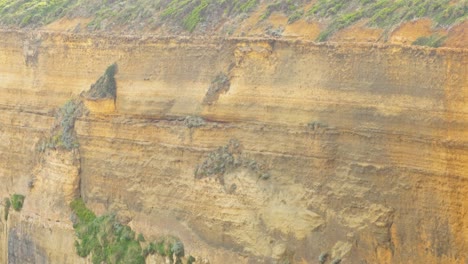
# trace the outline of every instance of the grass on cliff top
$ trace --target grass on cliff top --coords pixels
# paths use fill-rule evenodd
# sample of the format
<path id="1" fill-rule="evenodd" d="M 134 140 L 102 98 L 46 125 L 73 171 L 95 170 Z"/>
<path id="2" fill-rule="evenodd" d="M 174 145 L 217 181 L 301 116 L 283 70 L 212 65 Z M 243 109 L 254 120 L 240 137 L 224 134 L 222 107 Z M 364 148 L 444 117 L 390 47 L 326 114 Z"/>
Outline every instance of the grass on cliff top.
<path id="1" fill-rule="evenodd" d="M 190 31 L 200 28 L 200 24 L 214 27 L 226 19 L 249 13 L 258 7 L 261 2 L 268 5 L 261 19 L 266 19 L 272 12 L 279 12 L 288 15 L 290 24 L 299 19 L 317 20 L 324 23 L 327 27 L 317 39 L 321 41 L 325 40 L 334 33 L 362 19 L 367 19 L 369 26 L 380 27 L 388 29 L 402 22 L 424 17 L 432 18 L 436 26 L 447 27 L 465 21 L 468 15 L 468 0 L 319 0 L 306 10 L 312 0 L 278 0 L 272 1 L 250 0 L 158 0 L 111 1 L 87 0 L 19 0 L 15 1 L 7 0 L 0 0 L 0 24 L 6 25 L 29 26 L 33 27 L 47 24 L 61 17 L 92 17 L 93 19 L 88 25 L 88 30 L 106 30 L 118 26 L 131 26 L 135 31 L 147 27 L 156 27 L 164 23 Z"/>
<path id="2" fill-rule="evenodd" d="M 201 21 L 218 22 L 225 17 L 231 17 L 243 13 L 249 12 L 256 7 L 258 0 L 235 0 L 231 1 L 221 0 L 164 0 L 156 1 L 152 0 L 116 1 L 109 3 L 111 1 L 85 0 L 51 0 L 47 1 L 35 0 L 20 0 L 16 1 L 6 0 L 0 0 L 0 24 L 7 25 L 16 25 L 22 27 L 30 26 L 33 27 L 45 25 L 65 16 L 70 17 L 91 17 L 95 18 L 87 25 L 90 30 L 96 30 L 105 29 L 110 26 L 117 25 L 125 25 L 132 24 L 136 27 L 142 24 L 156 26 L 166 22 L 172 23 L 175 25 L 182 25 L 187 31 L 193 31 Z"/>
<path id="3" fill-rule="evenodd" d="M 330 36 L 337 31 L 346 27 L 362 19 L 368 19 L 367 26 L 378 27 L 388 29 L 403 22 L 425 17 L 431 18 L 437 27 L 448 27 L 466 20 L 468 16 L 467 13 L 468 9 L 466 0 L 460 0 L 456 1 L 448 0 L 352 0 L 348 1 L 338 0 L 320 0 L 307 12 L 307 16 L 320 19 L 329 20 L 329 25 L 327 29 L 321 33 L 318 39 L 320 41 L 326 40 Z"/>

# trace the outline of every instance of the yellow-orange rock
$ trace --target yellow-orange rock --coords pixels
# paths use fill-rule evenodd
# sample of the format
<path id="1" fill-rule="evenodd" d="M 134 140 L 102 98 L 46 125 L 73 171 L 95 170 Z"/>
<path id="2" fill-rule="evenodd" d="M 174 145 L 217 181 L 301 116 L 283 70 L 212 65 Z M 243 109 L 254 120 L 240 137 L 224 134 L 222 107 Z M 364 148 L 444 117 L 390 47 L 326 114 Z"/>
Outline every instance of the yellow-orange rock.
<path id="1" fill-rule="evenodd" d="M 258 39 L 169 39 L 72 35 L 63 34 L 2 32 L 0 40 L 0 175 L 0 196 L 4 197 L 24 187 L 35 164 L 34 143 L 52 126 L 53 109 L 87 89 L 113 61 L 118 64 L 116 110 L 110 115 L 91 115 L 82 117 L 75 123 L 80 144 L 81 194 L 91 208 L 98 213 L 115 211 L 134 229 L 151 239 L 161 234 L 172 234 L 180 237 L 186 246 L 186 252 L 212 263 L 261 263 L 281 259 L 289 259 L 298 263 L 316 263 L 320 254 L 328 252 L 333 259 L 341 258 L 345 263 L 465 263 L 468 259 L 468 160 L 467 51 L 463 49 L 430 49 L 391 45 L 337 44 L 333 45 Z M 196 179 L 193 172 L 210 151 L 227 144 L 233 137 L 240 141 L 243 153 L 271 171 L 271 177 L 265 181 L 244 167 L 229 171 L 223 184 L 213 178 Z M 212 81 L 221 71 L 230 78 L 230 88 L 209 106 L 202 103 Z M 206 124 L 199 127 L 187 127 L 182 120 L 188 115 L 204 117 Z M 26 223 L 15 212 L 11 221 L 19 225 Z M 4 241 L 9 229 L 4 227 L 0 240 Z M 70 259 L 76 258 L 70 244 Z M 3 253 L 8 247 L 0 242 Z M 32 240 L 42 243 L 35 235 Z"/>

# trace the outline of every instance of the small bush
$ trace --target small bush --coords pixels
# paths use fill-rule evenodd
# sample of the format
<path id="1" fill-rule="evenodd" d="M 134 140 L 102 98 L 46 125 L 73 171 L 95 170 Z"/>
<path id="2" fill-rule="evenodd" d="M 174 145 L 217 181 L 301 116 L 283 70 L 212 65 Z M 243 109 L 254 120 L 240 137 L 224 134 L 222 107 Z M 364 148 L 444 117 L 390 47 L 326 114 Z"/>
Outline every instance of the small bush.
<path id="1" fill-rule="evenodd" d="M 103 75 L 96 81 L 84 95 L 90 99 L 94 99 L 115 98 L 116 96 L 116 84 L 115 75 L 117 71 L 117 64 L 115 63 L 108 67 Z"/>
<path id="2" fill-rule="evenodd" d="M 24 195 L 18 194 L 13 194 L 11 198 L 11 204 L 14 210 L 19 212 L 22 209 L 25 197 Z"/>
<path id="3" fill-rule="evenodd" d="M 135 238 L 135 233 L 130 227 L 123 225 L 117 221 L 115 215 L 105 215 L 98 217 L 90 210 L 86 207 L 82 199 L 77 199 L 71 203 L 70 207 L 78 218 L 78 222 L 73 226 L 78 239 L 75 243 L 77 254 L 82 257 L 86 257 L 91 255 L 92 264 L 111 263 L 130 263 L 141 264 L 145 263 L 145 257 L 139 241 Z"/>
<path id="4" fill-rule="evenodd" d="M 198 165 L 195 171 L 195 178 L 200 179 L 206 177 L 216 177 L 220 183 L 224 185 L 224 174 L 229 171 L 242 167 L 248 169 L 258 175 L 258 179 L 268 180 L 271 176 L 270 173 L 264 170 L 263 166 L 258 164 L 255 160 L 251 159 L 246 155 L 242 155 L 242 148 L 239 141 L 235 139 L 231 139 L 227 145 L 220 147 L 214 151 L 210 152 L 202 164 Z"/>
<path id="5" fill-rule="evenodd" d="M 87 208 L 82 199 L 76 199 L 70 205 L 71 209 L 78 219 L 74 225 L 75 232 L 78 239 L 75 242 L 76 251 L 79 256 L 84 257 L 91 256 L 91 260 L 93 264 L 109 263 L 124 263 L 141 264 L 145 263 L 145 258 L 149 255 L 157 254 L 170 260 L 170 263 L 174 263 L 174 256 L 177 263 L 181 263 L 181 259 L 184 255 L 184 245 L 178 238 L 172 237 L 166 237 L 157 242 L 151 242 L 142 250 L 141 243 L 145 241 L 143 234 L 136 235 L 134 231 L 129 227 L 118 222 L 115 215 L 109 214 L 97 217 L 92 211 Z"/>
<path id="6" fill-rule="evenodd" d="M 171 249 L 173 253 L 174 253 L 176 257 L 180 258 L 185 256 L 185 252 L 183 243 L 179 241 L 178 241 L 172 245 L 172 249 Z"/>
<path id="7" fill-rule="evenodd" d="M 224 73 L 219 73 L 212 81 L 210 86 L 204 98 L 203 103 L 203 104 L 207 104 L 209 105 L 216 101 L 221 93 L 229 91 L 230 87 L 230 81 L 228 76 Z"/>
<path id="8" fill-rule="evenodd" d="M 55 124 L 51 131 L 51 135 L 46 139 L 40 140 L 36 146 L 36 150 L 40 152 L 44 152 L 47 148 L 52 149 L 64 149 L 69 150 L 80 147 L 79 146 L 78 142 L 74 128 L 75 122 L 78 117 L 82 115 L 83 107 L 81 101 L 77 100 L 69 100 L 58 110 L 55 119 Z"/>
<path id="9" fill-rule="evenodd" d="M 324 264 L 327 260 L 329 256 L 330 255 L 326 252 L 324 253 L 322 253 L 319 257 L 318 259 L 320 264 Z"/>
<path id="10" fill-rule="evenodd" d="M 163 257 L 166 256 L 165 242 L 166 241 L 162 240 L 156 243 L 156 253 L 159 255 Z"/>
<path id="11" fill-rule="evenodd" d="M 92 211 L 87 208 L 84 202 L 81 198 L 79 198 L 71 202 L 70 206 L 72 210 L 76 215 L 81 223 L 89 223 L 93 221 L 96 217 L 96 215 Z"/>
<path id="12" fill-rule="evenodd" d="M 195 178 L 201 178 L 215 175 L 219 178 L 222 183 L 224 183 L 223 175 L 224 175 L 226 171 L 238 166 L 239 164 L 235 163 L 236 159 L 234 155 L 239 152 L 240 143 L 236 140 L 231 140 L 228 145 L 220 147 L 216 150 L 209 153 L 206 159 L 202 164 L 197 167 L 195 174 Z"/>
<path id="13" fill-rule="evenodd" d="M 281 37 L 283 33 L 284 29 L 285 28 L 280 27 L 278 28 L 272 28 L 266 29 L 265 33 L 270 36 L 273 37 Z"/>
<path id="14" fill-rule="evenodd" d="M 81 107 L 80 109 L 81 104 L 77 101 L 69 100 L 60 110 L 59 114 L 61 133 L 57 135 L 60 137 L 60 141 L 55 145 L 62 146 L 66 149 L 70 150 L 78 147 L 78 143 L 75 134 L 74 127 L 76 118 L 81 114 Z"/>
<path id="15" fill-rule="evenodd" d="M 184 122 L 185 126 L 189 128 L 200 127 L 205 125 L 205 121 L 202 117 L 196 116 L 187 116 L 184 120 Z"/>
<path id="16" fill-rule="evenodd" d="M 153 255 L 157 253 L 157 247 L 155 243 L 154 242 L 150 242 L 147 246 L 143 251 L 143 254 L 145 257 L 149 255 Z"/>
<path id="17" fill-rule="evenodd" d="M 187 260 L 187 264 L 192 264 L 197 260 L 192 256 L 190 255 Z"/>

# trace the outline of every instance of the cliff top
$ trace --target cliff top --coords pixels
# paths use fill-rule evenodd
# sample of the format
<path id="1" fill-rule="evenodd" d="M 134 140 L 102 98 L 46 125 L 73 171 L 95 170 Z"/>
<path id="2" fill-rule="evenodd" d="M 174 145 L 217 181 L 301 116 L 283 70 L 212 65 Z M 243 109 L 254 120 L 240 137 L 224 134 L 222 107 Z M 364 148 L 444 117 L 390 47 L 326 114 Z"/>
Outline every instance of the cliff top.
<path id="1" fill-rule="evenodd" d="M 20 0 L 16 1 L 0 0 L 0 27 L 12 29 L 43 29 L 55 31 L 66 31 L 78 33 L 110 33 L 170 35 L 213 35 L 235 37 L 258 37 L 304 39 L 319 41 L 358 42 L 384 42 L 430 46 L 465 47 L 468 40 L 464 29 L 468 26 L 467 17 L 467 0 L 349 0 L 278 0 L 274 1 L 256 0 L 236 0 L 232 1 L 220 0 L 135 0 L 131 1 L 113 0 L 102 1 L 98 0 Z"/>

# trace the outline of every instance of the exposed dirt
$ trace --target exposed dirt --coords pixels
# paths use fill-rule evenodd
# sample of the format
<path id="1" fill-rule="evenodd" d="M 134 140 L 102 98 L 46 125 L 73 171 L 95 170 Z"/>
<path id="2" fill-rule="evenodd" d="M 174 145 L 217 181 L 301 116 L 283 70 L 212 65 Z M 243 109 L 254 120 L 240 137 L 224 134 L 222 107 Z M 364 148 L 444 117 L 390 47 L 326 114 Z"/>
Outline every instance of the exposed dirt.
<path id="1" fill-rule="evenodd" d="M 352 26 L 344 29 L 334 34 L 330 39 L 331 41 L 342 42 L 377 42 L 382 41 L 382 35 L 385 30 L 378 28 L 370 28 L 364 25 L 368 22 L 364 20 Z"/>
<path id="2" fill-rule="evenodd" d="M 447 38 L 444 44 L 444 46 L 448 47 L 467 48 L 468 44 L 468 21 L 465 21 L 465 22 L 453 27 L 449 30 Z"/>
<path id="3" fill-rule="evenodd" d="M 429 19 L 422 19 L 420 20 L 412 21 L 402 24 L 391 33 L 389 40 L 391 43 L 402 44 L 406 44 L 408 45 L 412 43 L 420 37 L 427 37 L 432 35 L 437 34 L 442 36 L 447 35 L 447 31 L 443 29 L 439 29 L 435 30 L 432 26 L 433 22 Z"/>
<path id="4" fill-rule="evenodd" d="M 89 18 L 75 18 L 73 19 L 63 18 L 53 22 L 50 24 L 45 26 L 44 29 L 48 31 L 67 32 L 79 32 L 86 28 L 87 24 L 93 19 Z"/>

